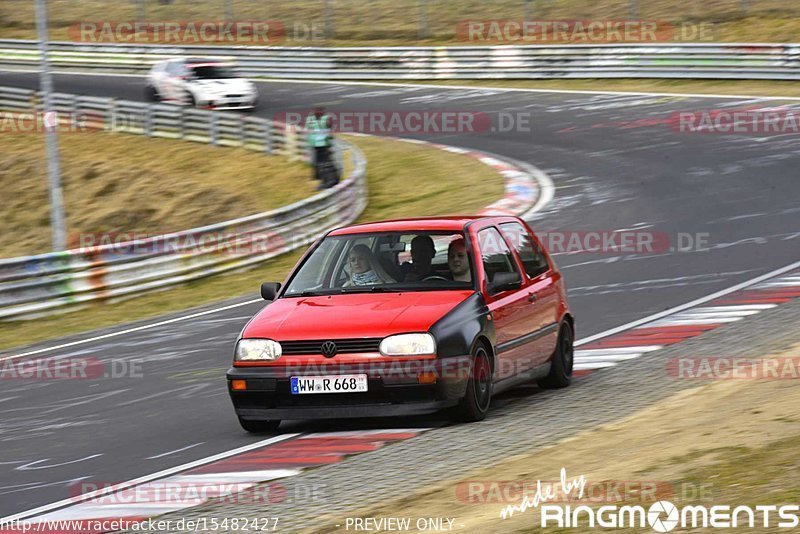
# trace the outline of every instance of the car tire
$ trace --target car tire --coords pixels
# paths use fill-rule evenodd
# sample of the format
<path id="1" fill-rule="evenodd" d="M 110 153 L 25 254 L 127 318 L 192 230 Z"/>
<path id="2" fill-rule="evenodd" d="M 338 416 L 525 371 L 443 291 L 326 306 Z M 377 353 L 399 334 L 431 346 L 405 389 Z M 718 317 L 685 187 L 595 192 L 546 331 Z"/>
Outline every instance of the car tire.
<path id="1" fill-rule="evenodd" d="M 156 88 L 151 85 L 147 85 L 145 89 L 145 95 L 146 101 L 151 102 L 156 102 L 160 101 L 160 96 Z"/>
<path id="2" fill-rule="evenodd" d="M 196 99 L 195 98 L 191 92 L 187 92 L 186 100 L 189 106 L 193 108 L 197 107 Z"/>
<path id="3" fill-rule="evenodd" d="M 493 376 L 492 363 L 487 350 L 483 344 L 478 344 L 473 351 L 469 377 L 465 395 L 456 407 L 454 413 L 455 419 L 464 422 L 476 422 L 485 418 L 490 406 L 493 386 L 492 382 Z"/>
<path id="4" fill-rule="evenodd" d="M 282 420 L 247 420 L 240 417 L 239 422 L 242 428 L 249 433 L 262 433 L 273 432 L 277 430 Z"/>
<path id="5" fill-rule="evenodd" d="M 571 382 L 574 360 L 574 334 L 571 326 L 567 322 L 563 322 L 560 329 L 556 348 L 554 352 L 552 364 L 548 376 L 538 381 L 539 388 L 547 389 L 554 389 L 563 388 L 569 386 Z"/>

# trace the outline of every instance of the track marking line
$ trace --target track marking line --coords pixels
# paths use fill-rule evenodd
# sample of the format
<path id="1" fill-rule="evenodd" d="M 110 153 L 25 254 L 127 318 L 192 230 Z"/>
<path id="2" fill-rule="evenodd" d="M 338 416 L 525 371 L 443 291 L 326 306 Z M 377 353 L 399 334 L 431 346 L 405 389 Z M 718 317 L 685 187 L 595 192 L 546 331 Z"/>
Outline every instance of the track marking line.
<path id="1" fill-rule="evenodd" d="M 163 453 L 145 458 L 148 460 L 158 459 L 164 457 L 181 452 L 185 451 L 187 450 L 204 444 L 206 442 L 200 442 L 195 444 L 194 444 L 181 448 Z"/>
<path id="2" fill-rule="evenodd" d="M 9 523 L 17 520 L 21 520 L 69 506 L 78 504 L 93 498 L 113 493 L 184 471 L 269 445 L 289 440 L 297 437 L 302 434 L 295 433 L 280 435 L 224 452 L 167 469 L 148 475 L 86 493 L 2 518 L 0 518 L 0 523 Z"/>
<path id="3" fill-rule="evenodd" d="M 252 304 L 263 301 L 260 299 L 253 299 L 244 302 L 233 304 L 196 313 L 127 329 L 58 345 L 38 349 L 15 355 L 5 356 L 0 358 L 0 362 L 8 361 L 51 351 L 67 348 L 78 345 L 111 338 L 130 333 L 147 330 L 161 326 L 216 313 L 230 309 Z"/>
<path id="4" fill-rule="evenodd" d="M 688 309 L 718 298 L 752 286 L 776 276 L 800 268 L 800 261 L 791 264 L 738 284 L 692 301 L 622 325 L 588 337 L 581 340 L 575 343 L 576 347 L 581 346 L 596 340 L 607 337 L 668 316 Z"/>

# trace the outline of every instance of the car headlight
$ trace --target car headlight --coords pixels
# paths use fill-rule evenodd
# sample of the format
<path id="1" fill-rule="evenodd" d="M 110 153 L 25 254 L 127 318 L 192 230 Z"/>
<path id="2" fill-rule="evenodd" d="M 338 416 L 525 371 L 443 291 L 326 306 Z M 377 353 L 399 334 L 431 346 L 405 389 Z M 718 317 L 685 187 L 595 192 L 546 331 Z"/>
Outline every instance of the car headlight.
<path id="1" fill-rule="evenodd" d="M 235 351 L 235 361 L 270 361 L 277 360 L 282 355 L 282 349 L 280 343 L 269 339 L 240 339 L 237 343 Z"/>
<path id="2" fill-rule="evenodd" d="M 428 333 L 417 333 L 413 334 L 402 334 L 390 336 L 383 339 L 380 344 L 379 349 L 380 353 L 386 356 L 398 356 L 435 354 L 436 350 L 435 341 L 432 335 Z"/>

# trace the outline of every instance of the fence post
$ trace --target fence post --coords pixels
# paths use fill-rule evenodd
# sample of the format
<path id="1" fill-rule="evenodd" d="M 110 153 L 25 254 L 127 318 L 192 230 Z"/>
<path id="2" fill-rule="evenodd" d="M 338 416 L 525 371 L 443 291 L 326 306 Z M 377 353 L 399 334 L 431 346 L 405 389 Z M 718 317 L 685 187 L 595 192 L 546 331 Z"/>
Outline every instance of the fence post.
<path id="1" fill-rule="evenodd" d="M 117 131 L 117 107 L 115 98 L 109 101 L 109 112 L 110 110 L 109 117 L 110 123 L 107 128 L 108 131 L 113 132 Z"/>
<path id="2" fill-rule="evenodd" d="M 264 146 L 266 154 L 273 154 L 274 149 L 273 142 L 272 132 L 273 124 L 268 118 L 264 124 Z"/>
<path id="3" fill-rule="evenodd" d="M 217 113 L 211 110 L 210 127 L 210 143 L 214 146 L 218 146 L 218 132 Z"/>
<path id="4" fill-rule="evenodd" d="M 418 24 L 418 37 L 422 39 L 428 37 L 428 28 L 426 6 L 426 0 L 419 0 L 418 15 L 419 19 Z"/>
<path id="5" fill-rule="evenodd" d="M 334 15 L 333 10 L 332 0 L 324 0 L 325 31 L 325 35 L 326 39 L 332 39 L 335 31 L 334 23 L 333 18 Z"/>
<path id="6" fill-rule="evenodd" d="M 153 133 L 153 106 L 147 106 L 146 108 L 144 129 L 146 137 L 152 137 Z"/>
<path id="7" fill-rule="evenodd" d="M 146 21 L 146 0 L 134 0 L 137 5 L 137 21 Z"/>
<path id="8" fill-rule="evenodd" d="M 638 18 L 638 9 L 637 0 L 629 0 L 629 19 L 634 20 Z"/>
<path id="9" fill-rule="evenodd" d="M 297 134 L 295 129 L 288 123 L 284 125 L 285 131 L 284 137 L 285 141 L 284 149 L 286 154 L 290 161 L 296 161 L 298 158 L 298 151 Z"/>

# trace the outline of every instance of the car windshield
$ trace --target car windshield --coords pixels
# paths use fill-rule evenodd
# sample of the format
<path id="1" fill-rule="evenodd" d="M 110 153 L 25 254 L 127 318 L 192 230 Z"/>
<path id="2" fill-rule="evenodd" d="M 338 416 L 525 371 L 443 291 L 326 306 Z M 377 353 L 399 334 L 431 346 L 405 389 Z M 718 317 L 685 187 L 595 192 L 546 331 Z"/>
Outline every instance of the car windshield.
<path id="1" fill-rule="evenodd" d="M 326 237 L 315 249 L 291 279 L 283 296 L 308 296 L 355 292 L 396 292 L 465 289 L 473 288 L 471 262 L 467 253 L 463 233 L 410 232 L 404 233 L 361 234 Z"/>
<path id="2" fill-rule="evenodd" d="M 197 79 L 228 79 L 238 77 L 229 68 L 219 65 L 205 65 L 201 66 L 190 67 L 190 71 L 193 77 Z"/>

